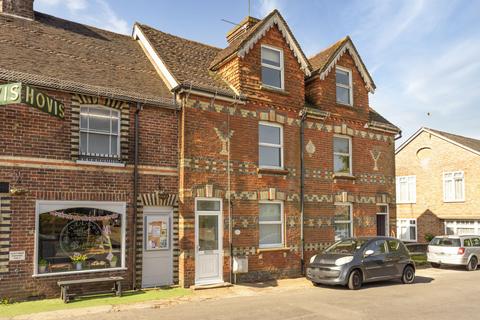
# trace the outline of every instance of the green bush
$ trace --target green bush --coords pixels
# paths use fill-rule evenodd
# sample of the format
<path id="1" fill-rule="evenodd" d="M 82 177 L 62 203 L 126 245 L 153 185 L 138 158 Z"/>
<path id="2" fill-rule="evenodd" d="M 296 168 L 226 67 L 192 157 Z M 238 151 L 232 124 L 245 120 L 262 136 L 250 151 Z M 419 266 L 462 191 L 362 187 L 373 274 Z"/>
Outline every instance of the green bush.
<path id="1" fill-rule="evenodd" d="M 424 239 L 428 242 L 429 242 L 435 237 L 434 235 L 430 233 L 426 233 L 424 237 Z"/>

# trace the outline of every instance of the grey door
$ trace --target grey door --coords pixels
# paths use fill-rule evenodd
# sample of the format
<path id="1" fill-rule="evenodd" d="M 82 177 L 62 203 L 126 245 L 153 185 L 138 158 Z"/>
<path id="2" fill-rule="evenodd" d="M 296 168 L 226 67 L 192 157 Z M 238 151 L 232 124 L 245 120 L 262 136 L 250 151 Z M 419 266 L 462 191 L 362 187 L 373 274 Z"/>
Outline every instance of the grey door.
<path id="1" fill-rule="evenodd" d="M 369 250 L 373 250 L 375 252 L 369 256 L 364 258 L 363 263 L 365 272 L 365 276 L 366 280 L 384 277 L 388 275 L 388 272 L 386 264 L 387 254 L 386 242 L 383 240 L 376 240 L 369 244 L 366 248 L 364 252 Z"/>

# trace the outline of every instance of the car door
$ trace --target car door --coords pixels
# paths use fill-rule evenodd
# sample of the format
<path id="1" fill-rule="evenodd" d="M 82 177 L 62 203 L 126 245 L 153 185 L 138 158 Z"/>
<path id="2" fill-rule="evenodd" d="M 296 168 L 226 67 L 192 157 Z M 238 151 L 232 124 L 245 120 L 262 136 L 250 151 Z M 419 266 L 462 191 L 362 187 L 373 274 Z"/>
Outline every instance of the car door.
<path id="1" fill-rule="evenodd" d="M 364 256 L 363 263 L 365 274 L 365 281 L 386 277 L 388 275 L 388 271 L 386 266 L 386 262 L 387 254 L 388 253 L 387 248 L 386 241 L 382 239 L 380 240 L 374 240 L 369 244 L 367 246 L 364 251 L 364 255 L 368 250 L 372 250 L 374 253 L 368 256 Z"/>
<path id="2" fill-rule="evenodd" d="M 478 237 L 476 237 L 472 239 L 472 243 L 473 247 L 472 246 L 473 253 L 478 257 L 476 258 L 480 258 L 480 238 Z"/>
<path id="3" fill-rule="evenodd" d="M 387 275 L 394 277 L 403 274 L 403 269 L 405 264 L 403 260 L 405 260 L 405 250 L 403 244 L 399 240 L 393 239 L 389 239 L 385 242 L 387 242 L 388 252 L 386 260 L 386 269 Z"/>

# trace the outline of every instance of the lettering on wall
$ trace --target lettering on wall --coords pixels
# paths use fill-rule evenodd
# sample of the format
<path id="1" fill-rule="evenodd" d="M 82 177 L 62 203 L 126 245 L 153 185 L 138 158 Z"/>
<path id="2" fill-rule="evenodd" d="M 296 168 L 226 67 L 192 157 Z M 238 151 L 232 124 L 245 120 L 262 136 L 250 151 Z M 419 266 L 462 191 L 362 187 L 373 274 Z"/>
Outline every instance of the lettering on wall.
<path id="1" fill-rule="evenodd" d="M 31 86 L 20 83 L 9 83 L 11 84 L 0 85 L 0 105 L 14 104 L 19 103 L 24 103 L 58 118 L 63 119 L 65 108 L 64 104 L 39 90 Z"/>
<path id="2" fill-rule="evenodd" d="M 381 153 L 380 151 L 375 151 L 369 150 L 370 154 L 374 162 L 374 166 L 373 170 L 376 171 L 378 171 L 378 161 L 380 157 Z"/>

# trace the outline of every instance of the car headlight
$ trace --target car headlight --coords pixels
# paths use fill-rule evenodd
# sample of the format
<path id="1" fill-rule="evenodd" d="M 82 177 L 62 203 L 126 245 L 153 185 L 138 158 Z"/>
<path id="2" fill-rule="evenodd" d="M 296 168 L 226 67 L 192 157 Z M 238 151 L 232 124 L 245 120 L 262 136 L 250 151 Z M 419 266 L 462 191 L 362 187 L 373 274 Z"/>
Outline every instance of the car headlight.
<path id="1" fill-rule="evenodd" d="M 314 261 L 317 255 L 315 255 L 311 257 L 310 259 L 310 263 L 311 265 Z"/>
<path id="2" fill-rule="evenodd" d="M 348 257 L 343 257 L 336 260 L 335 263 L 336 266 L 340 266 L 348 263 L 352 261 L 353 260 L 353 256 L 346 256 Z"/>

